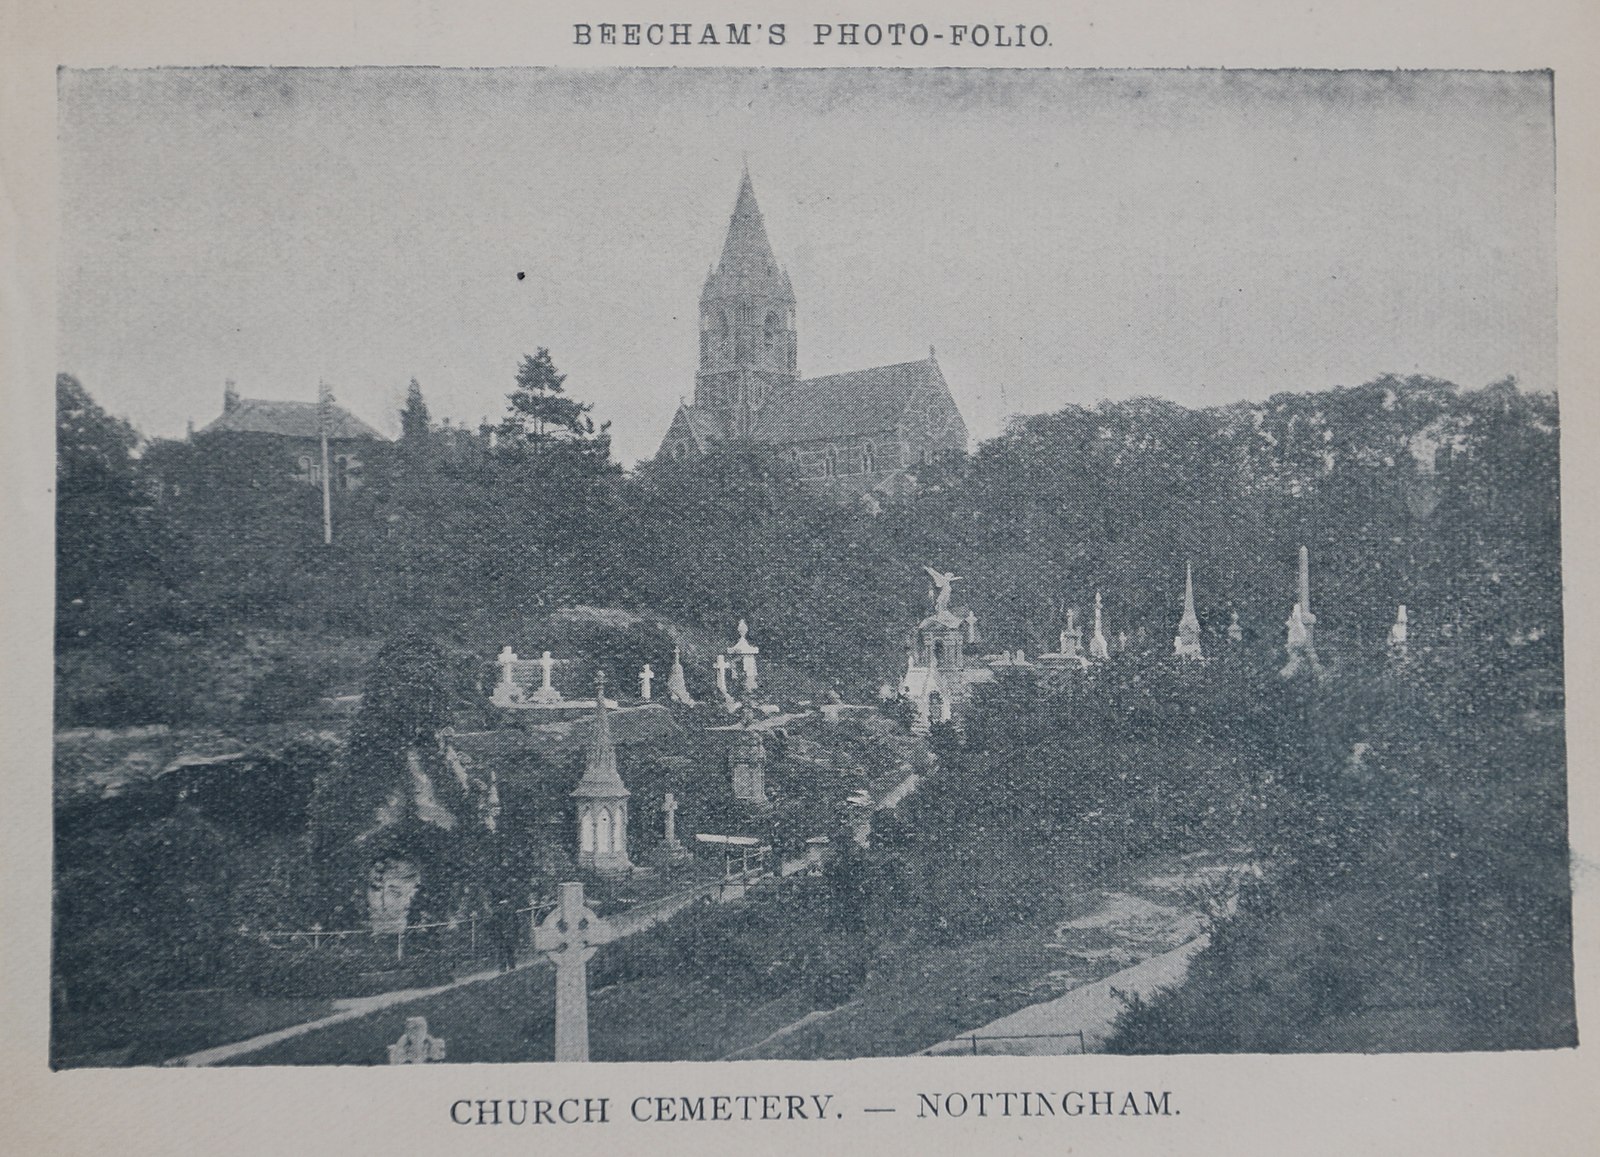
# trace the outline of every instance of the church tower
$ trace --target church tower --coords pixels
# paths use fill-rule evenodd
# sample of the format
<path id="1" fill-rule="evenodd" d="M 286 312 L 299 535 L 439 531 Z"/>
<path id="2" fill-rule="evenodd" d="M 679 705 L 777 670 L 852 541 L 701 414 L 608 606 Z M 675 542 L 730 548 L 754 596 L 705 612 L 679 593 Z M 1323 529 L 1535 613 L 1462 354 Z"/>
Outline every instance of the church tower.
<path id="1" fill-rule="evenodd" d="M 798 378 L 794 298 L 787 273 L 778 265 L 768 239 L 747 168 L 742 178 L 720 259 L 709 273 L 700 298 L 699 367 L 696 376 L 694 406 L 719 415 L 722 427 L 733 437 L 749 437 L 757 417 L 775 387 Z"/>

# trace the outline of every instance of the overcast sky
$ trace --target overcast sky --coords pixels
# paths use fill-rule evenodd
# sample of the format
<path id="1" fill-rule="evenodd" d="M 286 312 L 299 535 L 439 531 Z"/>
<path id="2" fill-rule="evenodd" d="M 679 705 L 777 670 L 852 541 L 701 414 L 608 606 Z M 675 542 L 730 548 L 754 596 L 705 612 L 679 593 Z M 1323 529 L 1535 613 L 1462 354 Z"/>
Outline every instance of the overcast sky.
<path id="1" fill-rule="evenodd" d="M 1512 373 L 1532 388 L 1555 388 L 1554 146 L 1549 80 L 1544 75 L 898 70 L 213 70 L 61 73 L 62 247 L 60 366 L 147 434 L 174 435 L 217 416 L 226 377 L 247 397 L 314 399 L 319 377 L 357 414 L 390 433 L 409 378 L 419 378 L 436 419 L 499 416 L 520 355 L 548 345 L 572 392 L 610 421 L 624 463 L 653 453 L 696 369 L 696 297 L 722 242 L 746 154 L 771 241 L 796 291 L 801 373 L 811 376 L 924 357 L 931 343 L 976 439 L 995 434 L 1007 415 L 1150 393 L 1198 406 L 1420 371 L 1476 387 Z"/>

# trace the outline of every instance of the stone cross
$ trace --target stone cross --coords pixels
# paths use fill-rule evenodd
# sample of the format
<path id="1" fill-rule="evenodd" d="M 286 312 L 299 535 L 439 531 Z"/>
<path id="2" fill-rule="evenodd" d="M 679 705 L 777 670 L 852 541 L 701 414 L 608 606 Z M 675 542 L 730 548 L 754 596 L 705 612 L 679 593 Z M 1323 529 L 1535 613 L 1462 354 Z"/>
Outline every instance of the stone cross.
<path id="1" fill-rule="evenodd" d="M 507 644 L 498 655 L 496 661 L 500 671 L 499 680 L 491 696 L 491 701 L 494 705 L 504 707 L 512 706 L 519 702 L 522 694 L 514 679 L 514 666 L 519 661 L 517 653 Z"/>
<path id="2" fill-rule="evenodd" d="M 670 847 L 676 847 L 678 843 L 675 828 L 675 816 L 678 806 L 674 793 L 666 792 L 662 806 L 665 823 L 665 843 Z"/>
<path id="3" fill-rule="evenodd" d="M 613 938 L 613 929 L 585 905 L 582 882 L 568 882 L 560 884 L 558 906 L 534 931 L 534 948 L 549 957 L 556 971 L 556 997 L 554 1059 L 558 1062 L 588 1062 L 589 1055 L 586 965 L 600 945 Z"/>
<path id="4" fill-rule="evenodd" d="M 541 692 L 545 694 L 553 693 L 552 676 L 554 661 L 550 652 L 547 650 L 543 651 L 539 661 L 542 671 L 542 681 Z"/>
<path id="5" fill-rule="evenodd" d="M 500 683 L 509 684 L 513 682 L 513 673 L 514 665 L 519 661 L 516 653 L 509 645 L 505 645 L 497 657 L 496 661 L 500 669 Z"/>
<path id="6" fill-rule="evenodd" d="M 650 701 L 652 697 L 652 685 L 654 678 L 654 672 L 647 662 L 641 670 L 639 675 L 640 685 L 640 698 L 645 701 Z"/>
<path id="7" fill-rule="evenodd" d="M 446 1053 L 445 1040 L 428 1034 L 426 1018 L 420 1017 L 411 1017 L 406 1019 L 404 1032 L 398 1041 L 387 1046 L 388 1063 L 392 1065 L 425 1063 L 443 1061 Z"/>
<path id="8" fill-rule="evenodd" d="M 715 662 L 717 688 L 721 696 L 725 698 L 729 696 L 727 684 L 727 673 L 730 665 L 725 655 L 719 653 Z"/>

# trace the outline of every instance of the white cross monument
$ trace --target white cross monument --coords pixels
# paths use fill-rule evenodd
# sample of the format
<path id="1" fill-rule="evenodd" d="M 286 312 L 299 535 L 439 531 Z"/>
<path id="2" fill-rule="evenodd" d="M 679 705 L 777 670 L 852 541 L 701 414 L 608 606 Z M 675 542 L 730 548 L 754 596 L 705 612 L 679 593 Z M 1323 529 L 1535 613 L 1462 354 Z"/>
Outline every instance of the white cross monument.
<path id="1" fill-rule="evenodd" d="M 613 938 L 613 929 L 585 905 L 581 881 L 560 884 L 558 906 L 534 932 L 534 948 L 548 956 L 555 968 L 556 982 L 554 1060 L 558 1062 L 588 1062 L 589 1055 L 586 965 L 599 946 Z"/>
<path id="2" fill-rule="evenodd" d="M 493 692 L 491 701 L 495 706 L 506 707 L 513 706 L 521 702 L 523 697 L 522 690 L 515 680 L 514 673 L 515 666 L 519 661 L 518 654 L 507 644 L 498 655 L 496 661 L 500 671 L 499 680 Z"/>
<path id="3" fill-rule="evenodd" d="M 552 674 L 555 661 L 550 652 L 545 650 L 538 661 L 542 675 L 542 683 L 540 689 L 531 696 L 533 700 L 544 703 L 559 702 L 562 698 L 561 694 L 553 687 Z"/>
<path id="4" fill-rule="evenodd" d="M 652 669 L 647 662 L 642 668 L 639 675 L 640 687 L 640 698 L 648 703 L 652 698 L 652 685 L 655 677 Z"/>

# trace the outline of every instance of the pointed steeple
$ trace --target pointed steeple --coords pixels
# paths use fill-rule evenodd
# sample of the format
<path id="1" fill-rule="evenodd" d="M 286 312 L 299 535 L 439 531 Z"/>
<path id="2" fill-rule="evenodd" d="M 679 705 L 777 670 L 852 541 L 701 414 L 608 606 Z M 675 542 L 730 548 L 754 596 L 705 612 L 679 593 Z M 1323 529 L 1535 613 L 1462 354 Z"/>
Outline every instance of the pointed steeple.
<path id="1" fill-rule="evenodd" d="M 1192 573 L 1192 563 L 1186 562 L 1186 582 L 1183 611 L 1179 629 L 1186 627 L 1198 632 L 1199 626 L 1194 604 Z"/>
<path id="2" fill-rule="evenodd" d="M 702 300 L 727 297 L 739 294 L 759 294 L 776 300 L 792 302 L 793 296 L 787 275 L 780 267 L 771 247 L 747 167 L 743 174 L 719 261 L 705 283 Z"/>
<path id="3" fill-rule="evenodd" d="M 1188 660 L 1199 660 L 1203 659 L 1200 634 L 1200 628 L 1194 604 L 1192 573 L 1192 563 L 1186 562 L 1186 579 L 1183 612 L 1174 641 L 1174 656 Z"/>
<path id="4" fill-rule="evenodd" d="M 597 675 L 596 700 L 596 712 L 583 777 L 572 794 L 576 797 L 596 799 L 622 799 L 631 795 L 619 775 L 617 758 L 608 718 L 604 693 L 604 674 Z"/>

